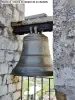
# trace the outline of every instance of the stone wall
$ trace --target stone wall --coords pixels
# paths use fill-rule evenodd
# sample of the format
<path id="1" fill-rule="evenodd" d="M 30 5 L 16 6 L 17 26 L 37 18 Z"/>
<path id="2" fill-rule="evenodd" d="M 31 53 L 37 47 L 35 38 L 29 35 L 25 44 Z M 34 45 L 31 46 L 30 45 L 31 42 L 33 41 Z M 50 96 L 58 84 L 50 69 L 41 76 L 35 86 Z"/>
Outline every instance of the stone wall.
<path id="1" fill-rule="evenodd" d="M 21 77 L 10 75 L 10 74 L 12 70 L 16 65 L 17 64 L 20 57 L 21 52 L 22 48 L 22 40 L 21 36 L 17 36 L 13 35 L 12 30 L 10 26 L 10 22 L 12 21 L 16 21 L 20 20 L 19 21 L 24 19 L 24 5 L 18 4 L 20 5 L 2 5 L 0 2 L 0 100 L 20 100 L 21 93 L 20 89 L 21 91 Z"/>
<path id="2" fill-rule="evenodd" d="M 63 96 L 67 96 L 63 98 L 66 98 L 68 100 L 75 100 L 75 0 L 54 0 L 53 2 L 54 18 L 53 35 L 54 33 L 54 44 L 53 48 L 54 52 L 54 71 L 55 85 L 56 91 L 60 92 L 64 94 Z M 66 100 L 64 99 L 57 99 L 60 100 Z"/>

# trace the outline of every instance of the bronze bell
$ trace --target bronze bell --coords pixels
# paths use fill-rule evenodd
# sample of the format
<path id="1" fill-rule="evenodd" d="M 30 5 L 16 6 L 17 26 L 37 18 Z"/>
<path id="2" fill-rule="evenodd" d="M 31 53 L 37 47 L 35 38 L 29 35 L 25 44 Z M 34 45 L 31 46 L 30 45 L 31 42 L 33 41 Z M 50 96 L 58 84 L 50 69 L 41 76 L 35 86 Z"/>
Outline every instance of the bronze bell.
<path id="1" fill-rule="evenodd" d="M 32 30 L 31 33 L 33 34 L 28 34 L 28 35 L 24 37 L 23 44 L 23 48 L 20 60 L 19 61 L 15 68 L 13 69 L 12 74 L 19 76 L 52 76 L 53 73 L 52 68 L 52 62 L 49 50 L 48 41 L 48 39 L 45 35 L 37 33 L 36 28 L 35 26 L 34 30 L 35 28 L 35 33 L 32 33 Z"/>

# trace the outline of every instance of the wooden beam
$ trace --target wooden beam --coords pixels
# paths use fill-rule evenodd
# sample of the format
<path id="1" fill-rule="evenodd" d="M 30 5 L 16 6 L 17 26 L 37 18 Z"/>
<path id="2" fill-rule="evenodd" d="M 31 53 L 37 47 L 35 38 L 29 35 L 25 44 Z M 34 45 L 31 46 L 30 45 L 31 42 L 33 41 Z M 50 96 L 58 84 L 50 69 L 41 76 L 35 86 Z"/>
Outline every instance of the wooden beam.
<path id="1" fill-rule="evenodd" d="M 50 17 L 45 15 L 34 15 L 36 16 L 25 17 L 27 18 L 23 21 L 15 22 L 11 22 L 11 26 L 13 29 L 13 33 L 16 34 L 21 35 L 25 34 L 30 33 L 30 27 L 32 27 L 34 33 L 34 27 L 37 26 L 37 31 L 39 32 L 43 31 L 42 32 L 52 31 L 53 27 L 53 20 L 51 16 Z"/>

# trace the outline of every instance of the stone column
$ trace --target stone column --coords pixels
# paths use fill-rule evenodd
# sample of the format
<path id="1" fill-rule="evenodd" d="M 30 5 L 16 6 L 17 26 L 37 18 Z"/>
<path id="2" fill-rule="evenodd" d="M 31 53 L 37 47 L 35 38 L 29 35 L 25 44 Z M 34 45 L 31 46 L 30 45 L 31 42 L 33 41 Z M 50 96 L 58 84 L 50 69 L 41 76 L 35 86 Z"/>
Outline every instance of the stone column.
<path id="1" fill-rule="evenodd" d="M 54 73 L 55 85 L 57 100 L 75 100 L 75 0 L 54 0 L 53 2 L 54 18 L 53 34 L 54 38 L 54 43 L 53 48 L 54 52 L 53 56 L 54 54 Z M 58 96 L 60 93 L 63 94 L 63 99 L 60 98 L 62 97 L 61 95 L 59 99 Z"/>

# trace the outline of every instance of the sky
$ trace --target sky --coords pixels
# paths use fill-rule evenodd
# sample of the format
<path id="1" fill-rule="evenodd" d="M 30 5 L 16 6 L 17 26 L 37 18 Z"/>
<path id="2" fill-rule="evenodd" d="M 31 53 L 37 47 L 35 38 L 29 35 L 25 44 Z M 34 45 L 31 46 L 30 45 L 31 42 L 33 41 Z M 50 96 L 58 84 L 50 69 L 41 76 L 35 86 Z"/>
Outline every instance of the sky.
<path id="1" fill-rule="evenodd" d="M 38 1 L 48 1 L 48 3 L 26 3 L 25 6 L 25 16 L 36 15 L 36 14 L 45 13 L 49 16 L 53 16 L 53 0 L 37 0 Z M 44 34 L 48 37 L 49 41 L 49 45 L 50 53 L 53 60 L 53 32 L 44 32 L 46 33 L 42 33 Z M 31 1 L 29 0 L 28 0 L 26 1 Z M 33 0 L 35 1 L 37 1 L 35 0 Z"/>
<path id="2" fill-rule="evenodd" d="M 25 6 L 25 16 L 28 16 L 41 13 L 45 13 L 50 16 L 54 15 L 53 14 L 53 1 L 51 0 L 47 0 L 49 2 L 47 3 L 26 3 Z M 44 1 L 42 0 L 36 0 L 38 1 Z M 43 0 L 45 1 L 47 1 L 45 0 Z M 30 1 L 31 0 L 29 0 L 29 1 Z M 35 1 L 35 0 L 34 0 L 34 1 Z"/>

